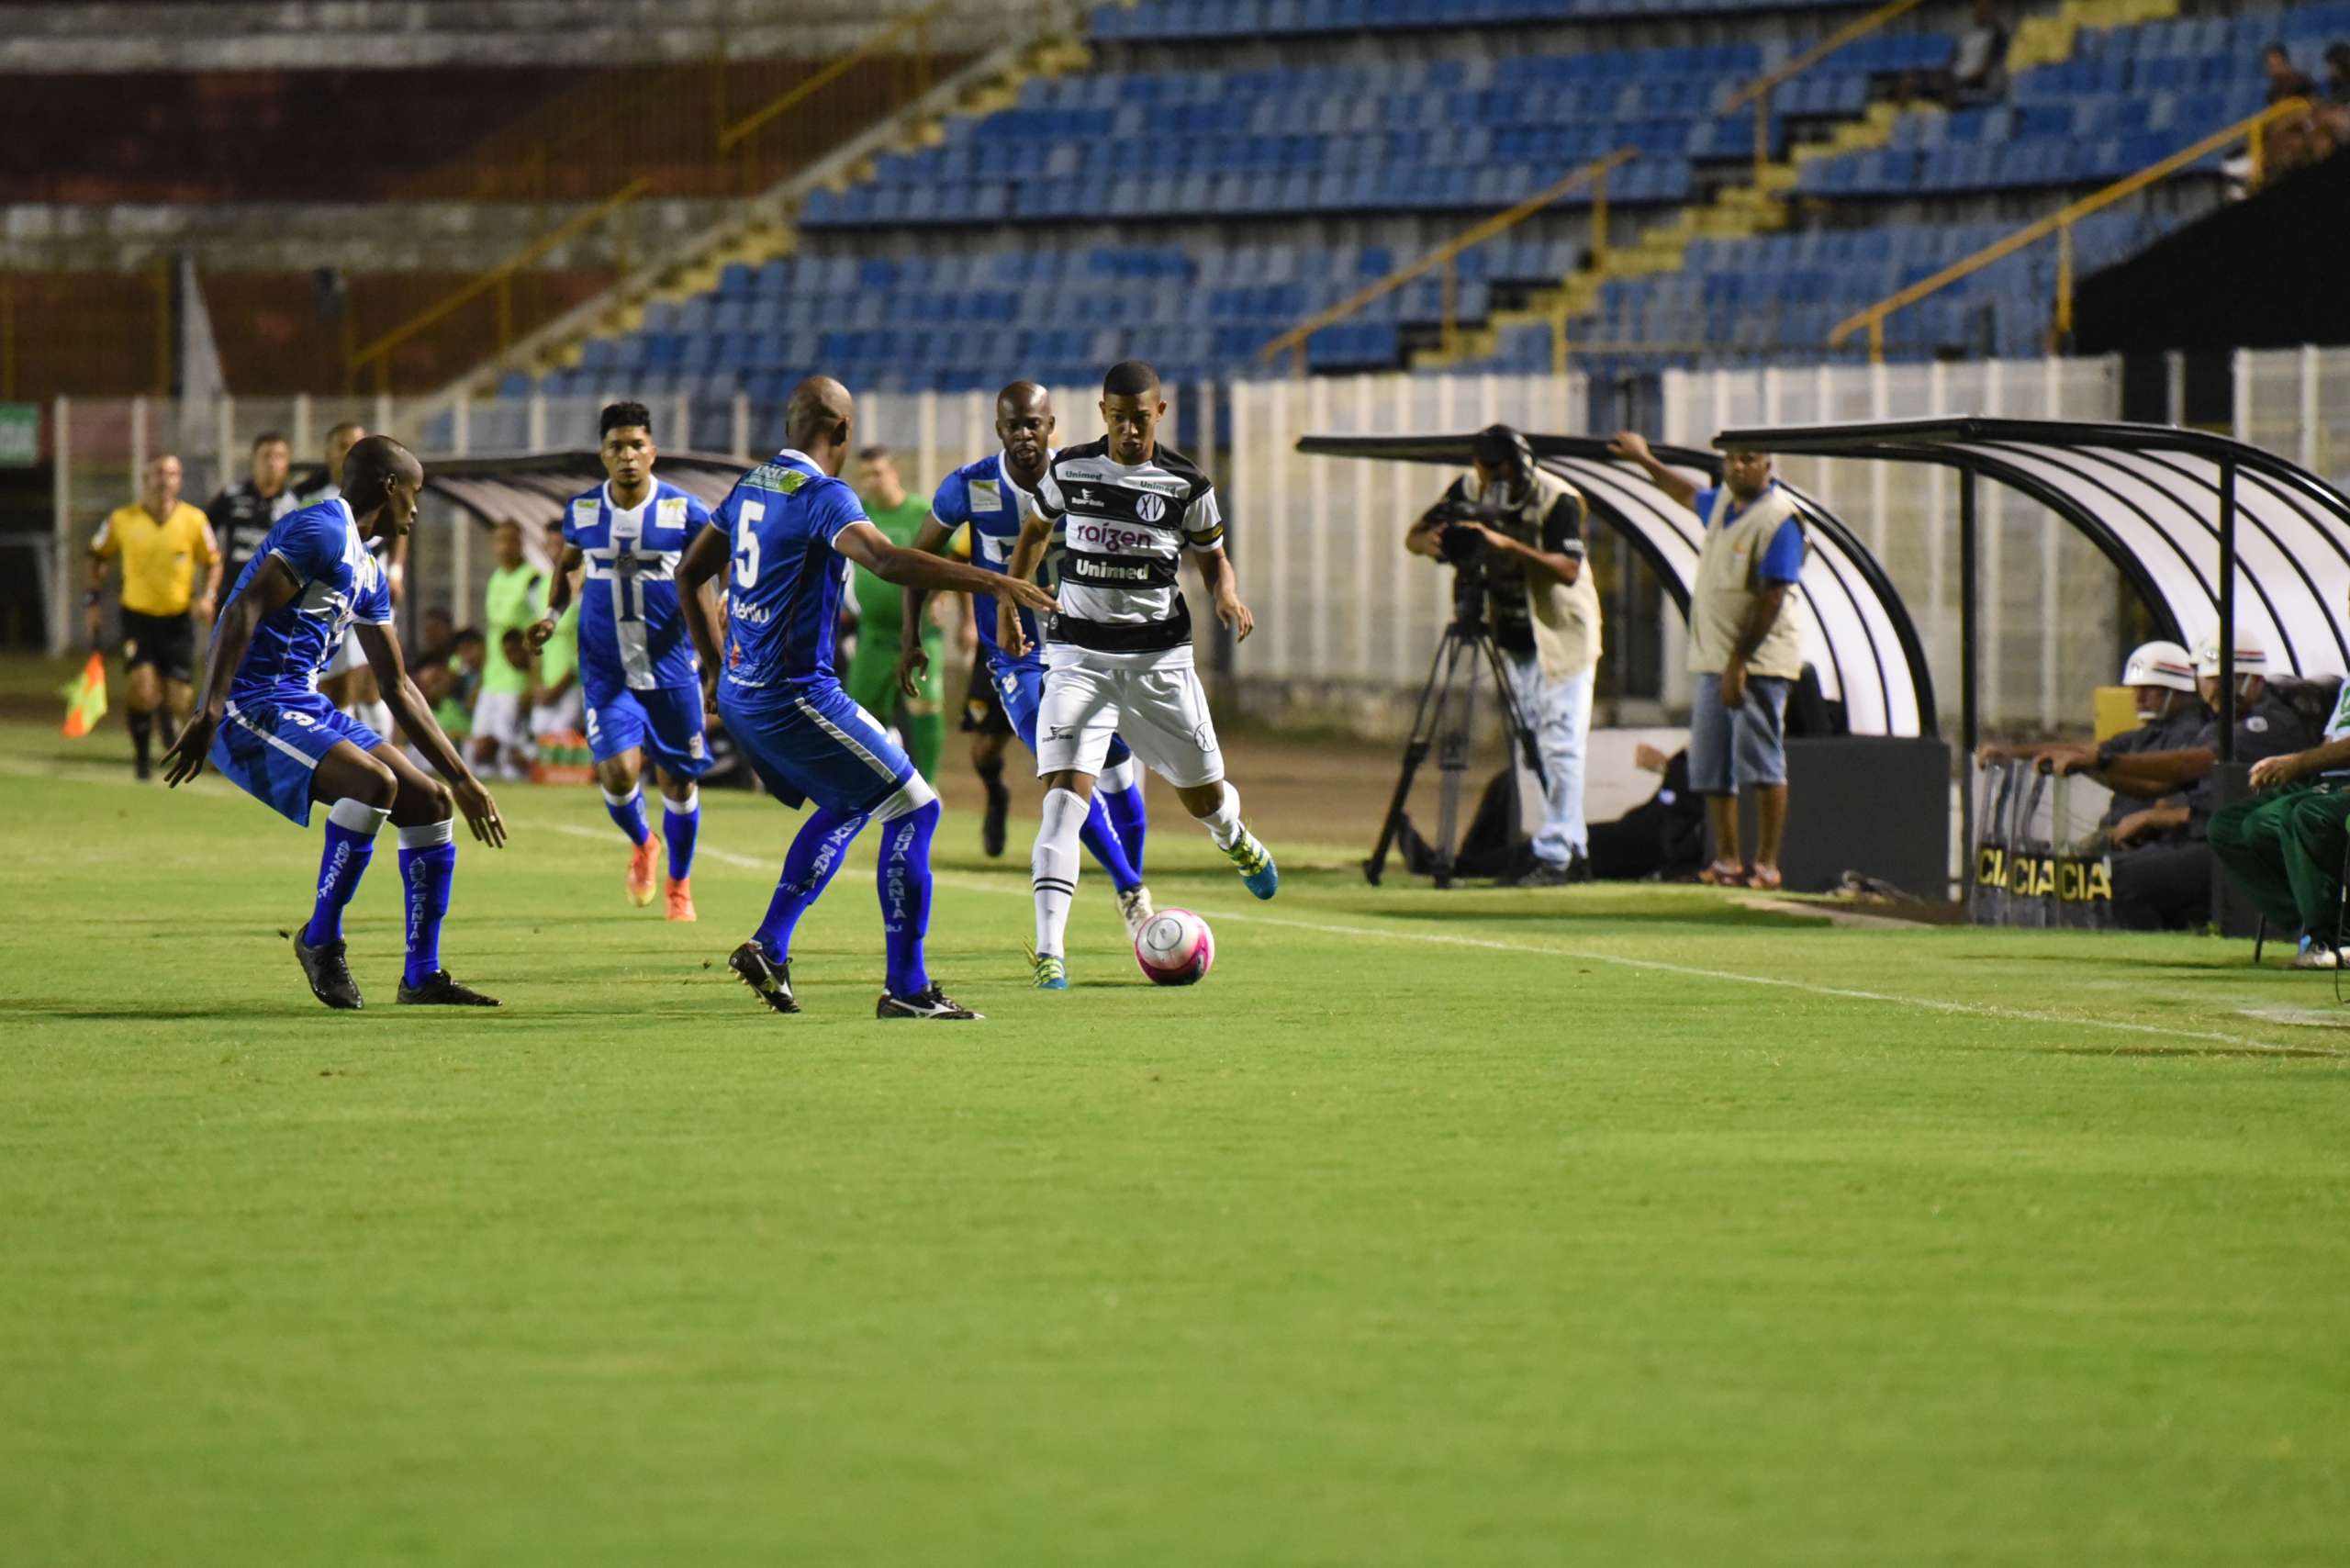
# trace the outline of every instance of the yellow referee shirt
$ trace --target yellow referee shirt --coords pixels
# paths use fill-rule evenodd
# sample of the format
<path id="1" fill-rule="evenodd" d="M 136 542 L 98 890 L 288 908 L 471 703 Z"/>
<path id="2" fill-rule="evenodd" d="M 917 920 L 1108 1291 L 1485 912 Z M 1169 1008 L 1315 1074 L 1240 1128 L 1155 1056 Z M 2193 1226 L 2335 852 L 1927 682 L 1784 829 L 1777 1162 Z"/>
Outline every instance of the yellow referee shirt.
<path id="1" fill-rule="evenodd" d="M 91 553 L 99 558 L 121 557 L 123 578 L 120 601 L 125 610 L 151 616 L 185 615 L 190 610 L 195 566 L 199 561 L 209 566 L 221 559 L 205 512 L 184 500 L 159 524 L 142 506 L 135 503 L 117 510 L 103 522 L 92 542 Z"/>

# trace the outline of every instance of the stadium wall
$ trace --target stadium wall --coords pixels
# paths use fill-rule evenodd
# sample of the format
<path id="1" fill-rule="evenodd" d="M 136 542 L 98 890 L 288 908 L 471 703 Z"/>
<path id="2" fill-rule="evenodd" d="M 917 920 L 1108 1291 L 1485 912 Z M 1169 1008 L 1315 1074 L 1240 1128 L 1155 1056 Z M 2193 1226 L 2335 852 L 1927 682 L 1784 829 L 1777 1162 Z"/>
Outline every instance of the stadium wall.
<path id="1" fill-rule="evenodd" d="M 1402 528 L 1442 488 L 1439 472 L 1422 466 L 1302 457 L 1293 445 L 1304 433 L 1393 433 L 1469 430 L 1501 418 L 1539 430 L 1582 432 L 1620 418 L 1612 389 L 1551 377 L 1381 375 L 1171 387 L 1173 441 L 1205 462 L 1226 493 L 1235 558 L 1261 631 L 1245 645 L 1209 651 L 1221 700 L 1374 734 L 1403 724 L 1397 696 L 1416 688 L 1449 609 L 1446 576 L 1400 550 Z M 49 642 L 61 652 L 71 636 L 81 551 L 97 518 L 131 493 L 137 464 L 169 445 L 185 458 L 189 496 L 207 499 L 263 428 L 288 434 L 299 463 L 311 463 L 327 427 L 346 416 L 404 436 L 432 458 L 592 446 L 599 398 L 466 400 L 435 413 L 420 399 L 305 397 L 209 401 L 57 399 L 43 410 L 41 455 L 50 478 L 49 514 L 5 520 L 53 535 Z M 2076 730 L 2087 723 L 2089 689 L 2113 681 L 2124 644 L 2138 634 L 2140 611 L 2104 557 L 2043 510 L 1995 486 L 1983 489 L 1983 708 L 1986 728 L 2016 732 Z M 1912 417 L 1940 410 L 2086 420 L 2121 417 L 2120 368 L 2114 360 L 2038 360 L 1667 374 L 1653 435 L 1699 447 L 1730 424 Z M 1958 687 L 1956 479 L 1870 464 L 1788 459 L 1787 476 L 1834 510 L 1884 563 L 1925 637 L 1950 733 Z M 2350 479 L 2350 347 L 2238 353 L 2234 356 L 2234 433 L 2341 483 Z M 991 412 L 985 394 L 876 393 L 860 396 L 861 438 L 897 448 L 911 487 L 921 491 L 991 443 Z M 1617 714 L 1631 721 L 1685 707 L 1679 614 L 1660 601 L 1628 624 L 1611 598 L 1608 661 L 1620 670 L 1654 667 L 1653 700 L 1636 689 Z M 488 565 L 486 543 L 445 515 L 428 516 L 418 538 L 409 610 L 440 602 L 464 613 L 478 604 Z M 678 395 L 653 400 L 666 443 L 750 458 L 773 444 L 744 398 L 715 411 Z M 1064 442 L 1101 433 L 1091 388 L 1056 388 Z"/>

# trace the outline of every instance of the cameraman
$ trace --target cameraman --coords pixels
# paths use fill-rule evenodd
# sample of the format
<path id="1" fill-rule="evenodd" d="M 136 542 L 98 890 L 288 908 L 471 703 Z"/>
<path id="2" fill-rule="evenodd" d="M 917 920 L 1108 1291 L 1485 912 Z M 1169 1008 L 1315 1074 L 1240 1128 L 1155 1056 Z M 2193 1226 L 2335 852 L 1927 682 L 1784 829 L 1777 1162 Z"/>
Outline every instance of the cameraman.
<path id="1" fill-rule="evenodd" d="M 1457 567 L 1463 597 L 1480 592 L 1489 595 L 1492 635 L 1505 659 L 1517 702 L 1535 740 L 1547 786 L 1543 823 L 1532 845 L 1536 862 L 1516 879 L 1522 886 L 1553 886 L 1588 879 L 1588 838 L 1583 814 L 1584 760 L 1601 634 L 1601 610 L 1595 587 L 1584 570 L 1584 499 L 1571 485 L 1539 467 L 1523 435 L 1499 423 L 1477 434 L 1472 443 L 1473 472 L 1456 480 L 1438 502 L 1406 532 L 1406 550 Z"/>

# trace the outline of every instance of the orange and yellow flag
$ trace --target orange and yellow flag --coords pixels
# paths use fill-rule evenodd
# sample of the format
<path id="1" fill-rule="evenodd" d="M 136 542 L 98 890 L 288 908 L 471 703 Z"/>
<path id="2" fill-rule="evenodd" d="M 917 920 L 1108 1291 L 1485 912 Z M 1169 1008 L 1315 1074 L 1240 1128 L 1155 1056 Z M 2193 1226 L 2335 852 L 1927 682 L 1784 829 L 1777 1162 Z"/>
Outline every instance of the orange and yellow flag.
<path id="1" fill-rule="evenodd" d="M 89 734 L 107 711 L 105 663 L 102 653 L 94 650 L 81 674 L 60 690 L 68 704 L 62 732 L 68 738 L 79 738 Z"/>

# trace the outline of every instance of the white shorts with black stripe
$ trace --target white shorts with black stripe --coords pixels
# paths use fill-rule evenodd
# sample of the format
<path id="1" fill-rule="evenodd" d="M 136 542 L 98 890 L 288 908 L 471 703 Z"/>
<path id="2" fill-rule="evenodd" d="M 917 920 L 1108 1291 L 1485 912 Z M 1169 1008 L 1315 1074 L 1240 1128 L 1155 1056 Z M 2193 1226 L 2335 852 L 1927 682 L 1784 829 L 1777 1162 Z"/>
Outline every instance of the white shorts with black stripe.
<path id="1" fill-rule="evenodd" d="M 1035 747 L 1039 778 L 1068 770 L 1096 777 L 1102 771 L 1113 735 L 1120 736 L 1144 764 L 1180 789 L 1217 782 L 1224 778 L 1224 759 L 1189 646 L 1143 658 L 1099 655 L 1064 644 L 1047 648 Z"/>

